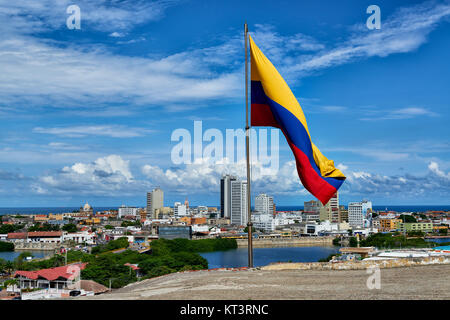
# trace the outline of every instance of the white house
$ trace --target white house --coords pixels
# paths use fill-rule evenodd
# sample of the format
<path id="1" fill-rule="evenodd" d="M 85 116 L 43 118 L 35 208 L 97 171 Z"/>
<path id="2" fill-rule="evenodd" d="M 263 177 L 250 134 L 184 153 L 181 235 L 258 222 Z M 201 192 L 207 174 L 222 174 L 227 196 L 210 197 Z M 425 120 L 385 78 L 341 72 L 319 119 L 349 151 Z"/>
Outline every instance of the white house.
<path id="1" fill-rule="evenodd" d="M 74 241 L 74 242 L 79 244 L 84 243 L 91 245 L 95 244 L 95 233 L 92 233 L 85 231 L 82 232 L 70 233 L 63 234 L 63 240 L 66 241 Z"/>

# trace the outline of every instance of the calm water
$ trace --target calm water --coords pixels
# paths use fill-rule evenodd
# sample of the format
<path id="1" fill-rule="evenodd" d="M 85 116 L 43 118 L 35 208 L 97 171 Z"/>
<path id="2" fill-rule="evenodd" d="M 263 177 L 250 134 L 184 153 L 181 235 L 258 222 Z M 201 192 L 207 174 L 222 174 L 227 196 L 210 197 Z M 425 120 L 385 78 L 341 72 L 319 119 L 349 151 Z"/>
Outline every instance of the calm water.
<path id="1" fill-rule="evenodd" d="M 25 208 L 0 208 L 0 215 L 4 215 L 11 214 L 9 215 L 18 214 L 24 214 L 22 215 L 31 214 L 43 214 L 54 213 L 54 214 L 71 212 L 75 210 L 79 210 L 81 207 L 27 207 Z M 94 213 L 99 212 L 97 211 L 117 210 L 118 207 L 98 207 L 93 209 Z"/>
<path id="2" fill-rule="evenodd" d="M 273 262 L 286 262 L 290 261 L 295 262 L 317 262 L 320 258 L 325 258 L 331 254 L 339 251 L 339 247 L 329 246 L 318 246 L 316 247 L 288 247 L 266 248 L 254 248 L 253 254 L 254 266 L 262 266 L 267 265 Z M 243 267 L 248 265 L 248 253 L 247 248 L 239 248 L 233 250 L 210 252 L 201 254 L 204 258 L 208 260 L 209 268 L 218 268 Z"/>
<path id="3" fill-rule="evenodd" d="M 442 238 L 426 239 L 426 241 L 428 241 L 438 243 L 443 243 L 450 242 L 450 237 L 446 238 Z"/>
<path id="4" fill-rule="evenodd" d="M 24 251 L 14 251 L 10 252 L 0 252 L 0 259 L 3 259 L 8 261 L 12 261 L 17 257 L 23 252 L 26 252 Z M 51 255 L 53 253 L 50 251 L 28 251 L 31 252 L 35 259 L 36 258 L 41 258 L 46 257 Z"/>

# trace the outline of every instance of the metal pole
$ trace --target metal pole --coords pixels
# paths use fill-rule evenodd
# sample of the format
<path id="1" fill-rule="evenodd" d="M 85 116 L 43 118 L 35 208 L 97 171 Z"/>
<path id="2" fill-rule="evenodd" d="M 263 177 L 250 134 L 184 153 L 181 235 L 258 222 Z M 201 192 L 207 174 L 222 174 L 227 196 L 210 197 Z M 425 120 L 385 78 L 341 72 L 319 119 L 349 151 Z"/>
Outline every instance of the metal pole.
<path id="1" fill-rule="evenodd" d="M 246 149 L 247 171 L 247 208 L 248 220 L 247 224 L 248 234 L 248 267 L 251 268 L 253 267 L 253 256 L 252 235 L 252 231 L 251 208 L 251 190 L 250 186 L 251 182 L 250 169 L 250 157 L 249 138 L 250 132 L 249 121 L 248 98 L 248 27 L 246 22 L 244 26 L 245 50 L 245 93 L 246 115 Z"/>

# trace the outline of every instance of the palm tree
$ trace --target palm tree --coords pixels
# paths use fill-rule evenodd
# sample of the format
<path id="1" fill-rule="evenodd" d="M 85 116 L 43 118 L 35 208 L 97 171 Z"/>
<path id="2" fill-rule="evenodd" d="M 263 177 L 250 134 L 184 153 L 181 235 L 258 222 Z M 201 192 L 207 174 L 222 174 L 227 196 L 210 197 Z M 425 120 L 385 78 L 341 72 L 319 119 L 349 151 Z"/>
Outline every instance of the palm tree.
<path id="1" fill-rule="evenodd" d="M 7 261 L 4 267 L 9 275 L 11 275 L 11 274 L 14 269 L 14 263 L 11 261 Z"/>

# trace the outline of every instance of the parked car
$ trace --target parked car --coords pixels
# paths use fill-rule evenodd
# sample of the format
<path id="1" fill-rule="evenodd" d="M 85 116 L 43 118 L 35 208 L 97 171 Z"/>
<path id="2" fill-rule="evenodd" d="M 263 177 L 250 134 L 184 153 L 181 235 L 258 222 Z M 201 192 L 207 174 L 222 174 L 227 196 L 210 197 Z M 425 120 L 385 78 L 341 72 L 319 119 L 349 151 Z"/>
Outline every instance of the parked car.
<path id="1" fill-rule="evenodd" d="M 81 291 L 77 290 L 73 290 L 69 292 L 69 295 L 72 296 L 79 296 L 81 293 Z"/>

